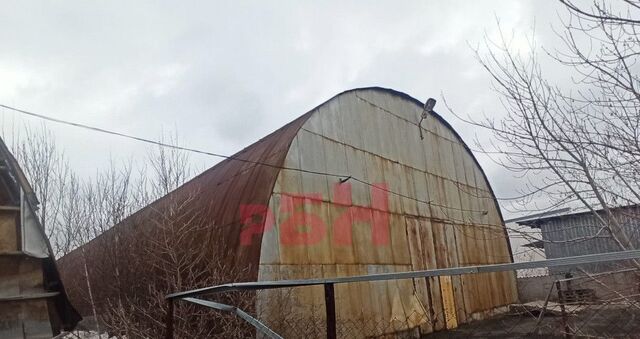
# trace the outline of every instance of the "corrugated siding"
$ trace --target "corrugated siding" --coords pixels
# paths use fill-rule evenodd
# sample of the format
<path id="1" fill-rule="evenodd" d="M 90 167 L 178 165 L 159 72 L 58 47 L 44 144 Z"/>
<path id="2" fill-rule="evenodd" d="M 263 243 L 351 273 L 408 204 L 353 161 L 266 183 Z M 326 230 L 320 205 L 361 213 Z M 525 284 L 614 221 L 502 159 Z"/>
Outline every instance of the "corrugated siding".
<path id="1" fill-rule="evenodd" d="M 581 255 L 620 251 L 621 247 L 616 243 L 607 230 L 603 229 L 602 225 L 593 214 L 579 214 L 549 219 L 540 225 L 544 242 L 545 252 L 547 259 Z M 640 248 L 640 208 L 624 208 L 614 212 L 625 233 L 629 236 L 633 248 Z M 624 263 L 604 263 L 585 265 L 580 267 L 589 272 L 605 272 L 629 266 L 628 262 Z M 550 273 L 555 274 L 564 273 L 577 270 L 577 268 L 561 267 L 549 268 Z"/>
<path id="2" fill-rule="evenodd" d="M 279 173 L 269 205 L 276 216 L 276 229 L 263 237 L 259 276 L 260 280 L 345 276 L 350 275 L 509 262 L 511 258 L 500 214 L 485 177 L 458 137 L 436 117 L 426 118 L 424 140 L 420 139 L 417 124 L 422 108 L 403 97 L 372 90 L 362 90 L 344 94 L 319 107 L 298 132 L 285 159 L 284 166 L 316 171 L 343 174 L 374 184 L 385 183 L 389 189 L 402 195 L 388 194 L 388 214 L 390 230 L 390 245 L 373 245 L 370 224 L 361 222 L 353 223 L 352 245 L 337 245 L 332 241 L 334 221 L 352 206 L 369 210 L 373 215 L 377 212 L 372 206 L 372 187 L 352 179 L 343 185 L 351 185 L 352 205 L 346 206 L 335 199 L 334 186 L 339 185 L 339 178 L 284 170 Z M 424 279 L 336 286 L 338 322 L 361 323 L 362 337 L 382 335 L 367 325 L 376 320 L 394 323 L 398 332 L 419 327 L 423 334 L 480 317 L 481 312 L 516 301 L 515 279 L 511 272 L 450 278 L 448 287 L 440 286 L 439 279 L 429 279 L 429 287 Z M 278 234 L 280 225 L 290 217 L 290 213 L 280 212 L 284 200 L 290 203 L 292 195 L 315 194 L 319 197 L 304 200 L 304 213 L 318 217 L 327 226 L 326 235 L 320 241 L 303 246 L 281 244 Z M 302 305 L 293 314 L 324 317 L 324 303 L 322 287 L 292 290 L 287 296 L 293 305 Z M 289 311 L 285 314 L 270 306 L 283 292 L 263 292 L 258 307 L 260 317 L 287 337 L 291 328 L 286 327 Z M 452 307 L 444 307 L 443 300 L 450 300 L 444 293 L 451 293 L 456 319 L 443 319 L 442 312 Z M 436 319 L 429 319 L 430 307 L 439 315 Z M 414 199 L 433 202 L 427 204 Z"/>
<path id="3" fill-rule="evenodd" d="M 96 299 L 100 305 L 113 294 L 109 278 L 117 268 L 143 284 L 128 289 L 130 294 L 145 293 L 144 282 L 150 280 L 127 268 L 131 254 L 120 250 L 108 256 L 104 249 L 114 238 L 136 239 L 135 225 L 149 224 L 155 212 L 173 201 L 198 194 L 192 210 L 201 212 L 212 225 L 200 239 L 209 244 L 213 257 L 247 270 L 243 280 L 267 280 L 338 276 L 412 270 L 421 267 L 434 268 L 511 261 L 500 214 L 484 174 L 471 154 L 454 131 L 438 116 L 429 116 L 425 121 L 425 139 L 420 141 L 417 124 L 422 104 L 403 93 L 379 88 L 353 90 L 342 93 L 235 155 L 240 158 L 268 163 L 274 166 L 264 166 L 228 159 L 214 166 L 167 196 L 148 206 L 84 246 Z M 393 326 L 398 331 L 419 326 L 424 333 L 444 328 L 441 288 L 438 279 L 430 279 L 429 289 L 425 281 L 392 281 L 340 286 L 336 288 L 338 318 L 372 322 L 398 320 Z M 302 211 L 329 225 L 350 207 L 358 207 L 377 220 L 388 217 L 390 226 L 390 246 L 372 246 L 370 227 L 366 222 L 358 222 L 353 228 L 352 246 L 334 246 L 331 241 L 334 230 L 328 227 L 325 237 L 309 246 L 282 246 L 280 226 L 289 216 L 279 210 L 284 206 L 293 205 L 290 194 L 316 194 L 321 198 L 305 203 Z M 457 323 L 462 323 L 484 311 L 516 299 L 514 277 L 506 273 L 451 278 L 451 283 L 456 309 Z M 281 317 L 284 301 L 294 311 L 304 314 L 324 316 L 323 288 L 314 287 L 280 291 L 261 292 L 257 308 L 264 319 L 276 329 L 286 329 L 288 323 Z M 388 197 L 388 213 L 370 208 L 372 204 L 371 187 L 350 180 L 352 203 L 348 206 L 335 201 L 333 191 L 339 178 L 297 171 L 279 170 L 278 165 L 320 172 L 344 173 L 371 183 L 386 183 L 391 190 L 413 198 L 433 201 L 431 205 L 394 195 Z M 245 204 L 268 205 L 275 216 L 276 229 L 255 236 L 250 246 L 242 246 L 239 239 L 243 229 L 239 208 Z M 61 259 L 61 270 L 71 286 L 71 299 L 83 304 L 82 251 L 77 250 Z M 426 324 L 423 315 L 432 307 L 441 316 Z M 362 330 L 363 335 L 378 335 L 378 333 Z M 88 313 L 87 304 L 81 310 Z"/>

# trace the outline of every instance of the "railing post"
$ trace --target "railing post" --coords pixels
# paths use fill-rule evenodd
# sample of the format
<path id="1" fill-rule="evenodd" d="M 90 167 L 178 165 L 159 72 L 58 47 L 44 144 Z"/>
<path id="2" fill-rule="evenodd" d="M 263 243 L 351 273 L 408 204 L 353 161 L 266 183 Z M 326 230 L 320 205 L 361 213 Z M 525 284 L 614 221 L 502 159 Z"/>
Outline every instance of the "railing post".
<path id="1" fill-rule="evenodd" d="M 173 339 L 174 337 L 174 331 L 173 327 L 174 317 L 174 303 L 173 299 L 169 298 L 168 300 L 167 298 L 167 310 L 165 322 L 166 322 L 165 339 Z"/>
<path id="2" fill-rule="evenodd" d="M 335 299 L 334 287 L 334 283 L 328 283 L 324 285 L 325 300 L 326 316 L 326 330 L 328 339 L 337 339 L 336 324 Z"/>
<path id="3" fill-rule="evenodd" d="M 562 289 L 560 281 L 556 280 L 555 285 L 556 283 L 556 288 L 558 292 L 558 297 L 560 305 L 562 320 L 563 325 L 565 333 L 565 338 L 572 338 L 572 335 L 570 327 L 568 321 L 568 317 L 565 306 L 565 300 Z"/>

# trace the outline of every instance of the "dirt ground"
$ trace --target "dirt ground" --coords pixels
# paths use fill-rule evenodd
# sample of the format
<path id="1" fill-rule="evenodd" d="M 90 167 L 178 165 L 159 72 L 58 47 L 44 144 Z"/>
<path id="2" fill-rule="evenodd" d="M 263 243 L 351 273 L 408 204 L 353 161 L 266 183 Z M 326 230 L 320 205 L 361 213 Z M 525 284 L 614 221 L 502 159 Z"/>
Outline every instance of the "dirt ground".
<path id="1" fill-rule="evenodd" d="M 562 315 L 545 314 L 537 326 L 539 312 L 532 313 L 506 314 L 487 319 L 463 325 L 454 330 L 444 331 L 431 334 L 424 338 L 463 338 L 467 337 L 480 338 L 563 338 L 566 334 Z M 640 309 L 627 305 L 589 305 L 580 310 L 567 316 L 567 325 L 574 338 L 588 337 L 607 338 L 640 338 Z"/>

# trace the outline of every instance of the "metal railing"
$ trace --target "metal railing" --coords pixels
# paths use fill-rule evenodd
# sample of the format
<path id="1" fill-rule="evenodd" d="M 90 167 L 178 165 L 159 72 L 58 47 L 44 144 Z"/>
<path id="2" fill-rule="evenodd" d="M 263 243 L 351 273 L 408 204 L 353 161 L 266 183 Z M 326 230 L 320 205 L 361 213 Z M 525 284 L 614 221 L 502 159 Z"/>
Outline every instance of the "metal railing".
<path id="1" fill-rule="evenodd" d="M 173 339 L 174 302 L 181 300 L 225 312 L 234 313 L 252 325 L 257 331 L 270 338 L 283 338 L 267 326 L 243 310 L 233 306 L 202 299 L 195 297 L 214 294 L 237 291 L 253 291 L 286 288 L 324 285 L 324 290 L 326 317 L 326 330 L 327 338 L 332 339 L 337 337 L 336 330 L 336 317 L 334 284 L 424 278 L 468 274 L 513 271 L 523 269 L 563 266 L 576 266 L 593 263 L 640 259 L 640 250 L 625 251 L 586 255 L 527 262 L 485 265 L 403 272 L 388 273 L 332 278 L 291 280 L 231 283 L 169 294 L 165 298 L 167 303 L 166 326 L 166 339 Z"/>

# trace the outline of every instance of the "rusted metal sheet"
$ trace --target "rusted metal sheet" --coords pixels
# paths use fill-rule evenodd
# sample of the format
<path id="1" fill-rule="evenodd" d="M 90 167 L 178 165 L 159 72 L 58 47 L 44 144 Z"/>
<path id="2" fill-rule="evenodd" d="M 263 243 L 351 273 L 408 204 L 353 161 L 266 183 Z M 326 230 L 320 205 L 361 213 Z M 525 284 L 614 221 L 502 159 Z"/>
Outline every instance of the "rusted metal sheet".
<path id="1" fill-rule="evenodd" d="M 457 316 L 456 300 L 454 296 L 453 287 L 451 276 L 439 276 L 442 298 L 446 327 L 448 329 L 453 329 L 458 327 Z"/>
<path id="2" fill-rule="evenodd" d="M 509 262 L 510 257 L 499 211 L 481 169 L 460 138 L 438 119 L 431 119 L 427 125 L 426 142 L 419 142 L 417 126 L 411 120 L 418 116 L 421 108 L 403 99 L 365 90 L 342 96 L 318 108 L 318 112 L 301 129 L 284 162 L 307 169 L 349 174 L 370 183 L 383 183 L 397 194 L 388 195 L 387 215 L 389 228 L 389 244 L 374 247 L 370 222 L 372 218 L 372 187 L 356 182 L 350 184 L 351 201 L 346 206 L 336 198 L 334 190 L 339 178 L 306 175 L 284 170 L 280 172 L 270 204 L 278 212 L 286 195 L 302 195 L 317 194 L 318 201 L 304 211 L 313 214 L 327 226 L 325 239 L 302 247 L 288 246 L 270 236 L 263 237 L 263 248 L 279 248 L 280 265 L 286 264 L 289 269 L 295 265 L 334 264 L 367 265 L 369 272 L 384 270 L 400 270 L 407 265 L 412 268 L 442 268 L 483 263 Z M 449 277 L 444 283 L 438 279 L 415 281 L 409 285 L 387 284 L 383 289 L 371 290 L 359 285 L 359 293 L 344 293 L 344 287 L 336 293 L 347 298 L 338 300 L 339 318 L 355 321 L 362 318 L 391 320 L 396 333 L 418 326 L 425 333 L 464 323 L 481 312 L 512 302 L 516 297 L 510 293 L 516 284 L 514 278 L 501 273 L 464 277 Z M 329 241 L 336 232 L 336 220 L 342 217 L 352 226 L 352 242 L 346 247 Z M 355 309 L 350 305 L 375 302 L 374 310 Z M 289 217 L 287 213 L 276 216 L 276 228 Z M 269 255 L 269 268 L 279 264 Z M 337 270 L 336 274 L 341 277 L 350 271 Z M 354 214 L 354 207 L 362 209 L 364 214 Z M 494 292 L 485 292 L 487 286 L 493 286 Z M 269 274 L 260 274 L 258 279 L 265 279 Z"/>
<path id="3" fill-rule="evenodd" d="M 408 270 L 421 267 L 430 268 L 510 261 L 510 255 L 500 213 L 485 176 L 469 149 L 446 121 L 434 114 L 429 116 L 423 126 L 425 139 L 420 139 L 417 123 L 423 104 L 403 93 L 378 88 L 368 88 L 344 92 L 200 175 L 164 198 L 143 209 L 84 247 L 90 258 L 101 257 L 100 243 L 108 242 L 115 232 L 133 233 L 131 225 L 142 222 L 171 201 L 194 194 L 198 195 L 194 209 L 205 210 L 211 225 L 207 237 L 212 257 L 247 269 L 242 280 L 263 280 L 339 276 Z M 497 307 L 511 300 L 507 294 L 477 293 L 487 286 L 507 290 L 515 288 L 515 281 L 506 275 L 451 278 L 451 294 L 443 297 L 441 282 L 436 278 L 339 286 L 335 287 L 337 319 L 361 325 L 363 336 L 379 336 L 381 329 L 366 329 L 365 322 L 378 321 L 387 324 L 397 333 L 419 328 L 423 333 L 446 328 L 443 298 L 453 297 L 457 323 L 464 323 L 476 313 Z M 319 288 L 303 288 L 287 293 L 269 291 L 259 292 L 256 308 L 262 321 L 275 329 L 286 324 L 281 306 L 291 303 L 291 312 L 311 318 L 324 310 L 323 290 Z M 240 240 L 244 227 L 239 209 L 244 205 L 267 206 L 273 217 L 273 225 L 254 235 L 250 246 L 241 246 Z M 79 249 L 63 258 L 65 275 L 73 280 L 82 258 Z M 100 291 L 104 283 L 97 274 L 91 279 Z M 345 176 L 322 175 L 303 171 L 326 172 Z M 378 224 L 384 224 L 388 233 L 379 233 Z M 396 195 L 372 186 L 381 184 Z M 483 227 L 493 223 L 498 232 Z M 377 205 L 382 191 L 385 203 Z M 273 166 L 258 165 L 250 162 L 266 162 Z M 303 172 L 279 168 L 302 168 Z M 100 298 L 108 298 L 108 294 L 98 294 Z"/>
<path id="4" fill-rule="evenodd" d="M 136 225 L 143 225 L 150 219 L 157 218 L 157 212 L 176 201 L 185 200 L 195 196 L 191 209 L 209 224 L 206 234 L 199 237 L 209 244 L 210 256 L 242 271 L 242 276 L 233 278 L 244 280 L 256 280 L 262 233 L 257 231 L 249 245 L 240 244 L 240 238 L 243 228 L 240 212 L 241 206 L 268 206 L 277 175 L 290 145 L 303 122 L 310 116 L 310 112 L 278 130 L 204 172 L 169 194 L 130 216 L 106 232 L 60 259 L 61 270 L 65 279 L 73 282 L 72 300 L 79 305 L 82 314 L 90 314 L 91 309 L 84 299 L 86 282 L 83 267 L 85 257 L 92 268 L 100 268 L 90 272 L 89 279 L 96 292 L 99 303 L 111 297 L 113 289 L 109 284 L 110 279 L 115 273 L 118 263 L 127 263 L 127 253 L 117 252 L 118 262 L 112 262 L 113 255 L 104 252 L 113 250 L 109 244 L 113 244 L 116 235 L 135 237 L 137 230 Z M 135 277 L 140 281 L 150 277 Z M 131 293 L 144 293 L 144 291 L 131 291 Z"/>

